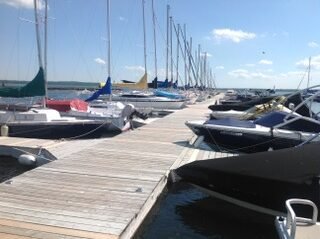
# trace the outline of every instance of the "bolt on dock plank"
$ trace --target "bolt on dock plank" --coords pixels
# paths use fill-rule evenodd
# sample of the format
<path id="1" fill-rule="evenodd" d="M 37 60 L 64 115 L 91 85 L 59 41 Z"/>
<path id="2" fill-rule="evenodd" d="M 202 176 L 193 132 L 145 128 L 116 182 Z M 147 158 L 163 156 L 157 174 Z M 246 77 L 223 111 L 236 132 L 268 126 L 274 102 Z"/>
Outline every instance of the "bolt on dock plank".
<path id="1" fill-rule="evenodd" d="M 48 239 L 65 238 L 69 239 L 80 238 L 131 238 L 165 187 L 170 169 L 193 160 L 226 156 L 220 153 L 218 156 L 211 151 L 196 149 L 187 145 L 193 134 L 183 123 L 187 120 L 203 118 L 209 112 L 208 105 L 213 103 L 214 99 L 209 102 L 190 106 L 167 116 L 141 128 L 111 138 L 91 140 L 60 141 L 14 138 L 0 137 L 0 154 L 11 153 L 13 148 L 17 154 L 22 146 L 24 150 L 31 150 L 35 155 L 40 147 L 58 160 L 34 169 L 12 179 L 8 182 L 0 184 L 0 238 L 44 238 Z"/>

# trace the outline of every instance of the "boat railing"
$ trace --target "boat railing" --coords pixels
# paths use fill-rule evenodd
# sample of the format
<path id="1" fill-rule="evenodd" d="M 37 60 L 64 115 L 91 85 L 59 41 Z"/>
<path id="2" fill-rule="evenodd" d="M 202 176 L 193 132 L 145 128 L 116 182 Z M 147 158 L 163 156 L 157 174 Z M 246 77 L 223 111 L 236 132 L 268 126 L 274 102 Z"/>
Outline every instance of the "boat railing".
<path id="1" fill-rule="evenodd" d="M 292 109 L 291 112 L 284 117 L 284 122 L 273 127 L 275 128 L 279 128 L 298 120 L 301 119 L 312 122 L 316 124 L 320 124 L 320 121 L 314 118 L 312 118 L 312 112 L 310 106 L 309 109 L 310 113 L 310 117 L 299 115 L 296 114 L 296 111 L 301 107 L 309 102 L 311 102 L 318 96 L 320 96 L 320 91 L 311 96 L 306 99 Z M 307 89 L 313 88 L 318 86 L 313 86 L 315 87 L 310 87 Z M 292 95 L 294 95 L 293 93 Z"/>
<path id="2" fill-rule="evenodd" d="M 273 128 L 276 129 L 278 129 L 284 126 L 294 122 L 300 119 L 302 119 L 313 123 L 318 124 L 320 125 L 320 121 L 312 118 L 300 115 L 291 115 L 294 116 L 290 119 L 287 119 L 287 116 L 291 114 L 290 112 L 284 119 L 284 122 L 274 126 Z"/>
<path id="3" fill-rule="evenodd" d="M 291 116 L 301 107 L 307 103 L 312 101 L 319 96 L 320 96 L 320 90 L 313 95 L 309 97 L 304 100 L 293 109 L 292 110 L 285 118 L 286 119 L 287 119 Z M 310 89 L 320 87 L 320 85 L 316 85 L 302 90 L 297 91 L 291 94 L 286 97 L 287 99 L 297 94 L 301 94 L 306 91 Z M 312 116 L 312 111 L 310 107 L 309 108 L 310 116 Z"/>
<path id="4" fill-rule="evenodd" d="M 294 147 L 300 147 L 311 142 L 312 141 L 317 138 L 320 137 L 320 133 L 318 133 L 310 137 L 306 140 L 300 144 Z"/>
<path id="5" fill-rule="evenodd" d="M 318 210 L 316 205 L 312 201 L 305 199 L 290 199 L 286 201 L 286 208 L 288 212 L 285 226 L 290 238 L 295 238 L 296 229 L 297 223 L 312 224 L 312 225 L 316 224 L 318 215 Z M 313 209 L 312 218 L 297 217 L 292 207 L 293 204 L 300 205 L 304 205 L 311 206 Z"/>

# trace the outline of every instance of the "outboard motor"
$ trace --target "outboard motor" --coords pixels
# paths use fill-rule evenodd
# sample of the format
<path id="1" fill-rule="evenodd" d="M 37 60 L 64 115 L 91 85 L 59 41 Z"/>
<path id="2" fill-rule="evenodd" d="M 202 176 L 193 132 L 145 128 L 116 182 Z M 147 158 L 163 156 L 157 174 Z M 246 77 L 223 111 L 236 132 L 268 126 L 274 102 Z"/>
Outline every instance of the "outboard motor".
<path id="1" fill-rule="evenodd" d="M 126 119 L 125 125 L 122 130 L 123 131 L 125 131 L 129 129 L 133 129 L 132 120 L 135 117 L 142 118 L 140 119 L 145 120 L 148 118 L 148 114 L 140 112 L 139 111 L 135 109 L 134 105 L 130 104 L 128 104 L 123 108 L 121 116 L 125 119 Z"/>
<path id="2" fill-rule="evenodd" d="M 134 112 L 135 110 L 134 105 L 130 104 L 126 104 L 124 108 L 122 110 L 121 115 L 123 118 L 127 118 L 127 119 L 131 118 L 132 120 L 131 116 Z"/>

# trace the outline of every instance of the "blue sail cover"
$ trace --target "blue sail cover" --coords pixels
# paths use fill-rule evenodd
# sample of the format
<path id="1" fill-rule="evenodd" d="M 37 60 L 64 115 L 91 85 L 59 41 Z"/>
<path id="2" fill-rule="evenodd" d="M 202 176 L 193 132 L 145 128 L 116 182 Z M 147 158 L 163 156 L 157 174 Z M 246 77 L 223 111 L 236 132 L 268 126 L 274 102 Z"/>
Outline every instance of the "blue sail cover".
<path id="1" fill-rule="evenodd" d="M 111 77 L 108 77 L 106 83 L 103 87 L 99 89 L 95 92 L 94 92 L 92 96 L 85 100 L 87 102 L 88 102 L 98 99 L 100 95 L 105 94 L 111 94 Z"/>
<path id="2" fill-rule="evenodd" d="M 172 99 L 182 99 L 185 97 L 179 94 L 170 92 L 160 90 L 156 90 L 154 93 L 154 95 L 158 96 L 165 97 Z"/>
<path id="3" fill-rule="evenodd" d="M 175 89 L 179 88 L 178 87 L 178 80 L 176 80 L 175 83 L 174 82 L 172 87 Z"/>
<path id="4" fill-rule="evenodd" d="M 160 88 L 168 88 L 169 83 L 167 78 L 166 80 L 162 82 L 160 81 L 157 82 L 157 87 Z"/>

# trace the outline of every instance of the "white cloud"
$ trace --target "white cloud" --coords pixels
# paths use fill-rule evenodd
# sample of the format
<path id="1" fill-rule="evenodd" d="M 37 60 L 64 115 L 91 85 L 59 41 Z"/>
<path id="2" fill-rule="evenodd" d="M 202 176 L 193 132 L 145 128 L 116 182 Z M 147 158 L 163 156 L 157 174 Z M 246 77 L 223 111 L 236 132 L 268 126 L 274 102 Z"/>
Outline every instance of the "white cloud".
<path id="1" fill-rule="evenodd" d="M 274 63 L 272 61 L 264 59 L 261 60 L 257 63 L 264 65 L 271 65 Z"/>
<path id="2" fill-rule="evenodd" d="M 235 70 L 234 70 L 228 73 L 228 75 L 229 75 L 236 78 L 249 78 L 249 71 L 245 69 L 237 69 Z"/>
<path id="3" fill-rule="evenodd" d="M 250 79 L 254 80 L 261 79 L 272 79 L 270 75 L 265 74 L 261 72 L 252 72 L 245 69 L 235 69 L 227 74 L 235 78 L 246 79 Z"/>
<path id="4" fill-rule="evenodd" d="M 247 67 L 255 67 L 255 64 L 251 63 L 249 63 L 244 65 Z"/>
<path id="5" fill-rule="evenodd" d="M 119 20 L 121 21 L 125 21 L 124 22 L 128 20 L 124 17 L 123 16 L 119 16 Z"/>
<path id="6" fill-rule="evenodd" d="M 215 69 L 221 70 L 225 69 L 225 67 L 221 65 L 220 66 L 216 66 Z"/>
<path id="7" fill-rule="evenodd" d="M 126 70 L 133 71 L 144 72 L 145 70 L 146 69 L 142 66 L 126 66 L 124 67 Z"/>
<path id="8" fill-rule="evenodd" d="M 311 68 L 314 69 L 320 70 L 320 55 L 318 55 L 311 58 Z M 304 58 L 306 59 L 301 60 L 297 62 L 296 61 L 296 66 L 302 68 L 307 68 L 309 65 L 309 58 Z"/>
<path id="9" fill-rule="evenodd" d="M 32 0 L 0 0 L 0 4 L 4 4 L 17 8 L 21 7 L 24 8 L 33 9 L 34 7 L 34 1 Z M 44 8 L 44 4 L 43 0 L 38 0 L 37 5 L 38 9 L 42 9 Z"/>
<path id="10" fill-rule="evenodd" d="M 271 88 L 274 86 L 278 89 L 296 89 L 299 85 L 301 89 L 307 86 L 307 74 L 306 69 L 285 71 L 283 72 L 279 72 L 267 69 L 245 68 L 237 68 L 230 71 L 229 70 L 222 83 L 224 87 L 228 87 L 251 88 Z M 320 70 L 313 69 L 311 72 L 310 85 L 317 85 L 320 78 Z"/>
<path id="11" fill-rule="evenodd" d="M 261 71 L 251 71 L 244 69 L 238 69 L 228 72 L 228 75 L 235 79 L 250 80 L 254 82 L 252 83 L 258 83 L 255 81 L 261 81 L 276 82 L 280 83 L 285 81 L 290 82 L 294 82 L 298 84 L 305 75 L 307 73 L 304 71 L 291 71 L 284 73 L 274 73 L 273 70 Z M 315 78 L 320 76 L 320 71 L 314 71 L 311 75 Z M 294 89 L 297 85 L 290 86 Z"/>
<path id="12" fill-rule="evenodd" d="M 316 48 L 319 47 L 319 44 L 313 41 L 312 41 L 308 43 L 308 46 L 312 48 Z"/>
<path id="13" fill-rule="evenodd" d="M 266 69 L 262 71 L 266 72 L 270 72 L 269 73 L 273 72 L 273 69 Z"/>
<path id="14" fill-rule="evenodd" d="M 256 37 L 256 35 L 255 33 L 245 32 L 241 30 L 234 30 L 226 28 L 224 29 L 214 29 L 212 32 L 213 35 L 215 39 L 219 40 L 224 39 L 230 40 L 236 43 L 238 43 L 244 40 L 247 40 L 252 39 Z"/>
<path id="15" fill-rule="evenodd" d="M 95 62 L 101 65 L 105 65 L 106 63 L 103 59 L 99 58 L 94 59 Z"/>

